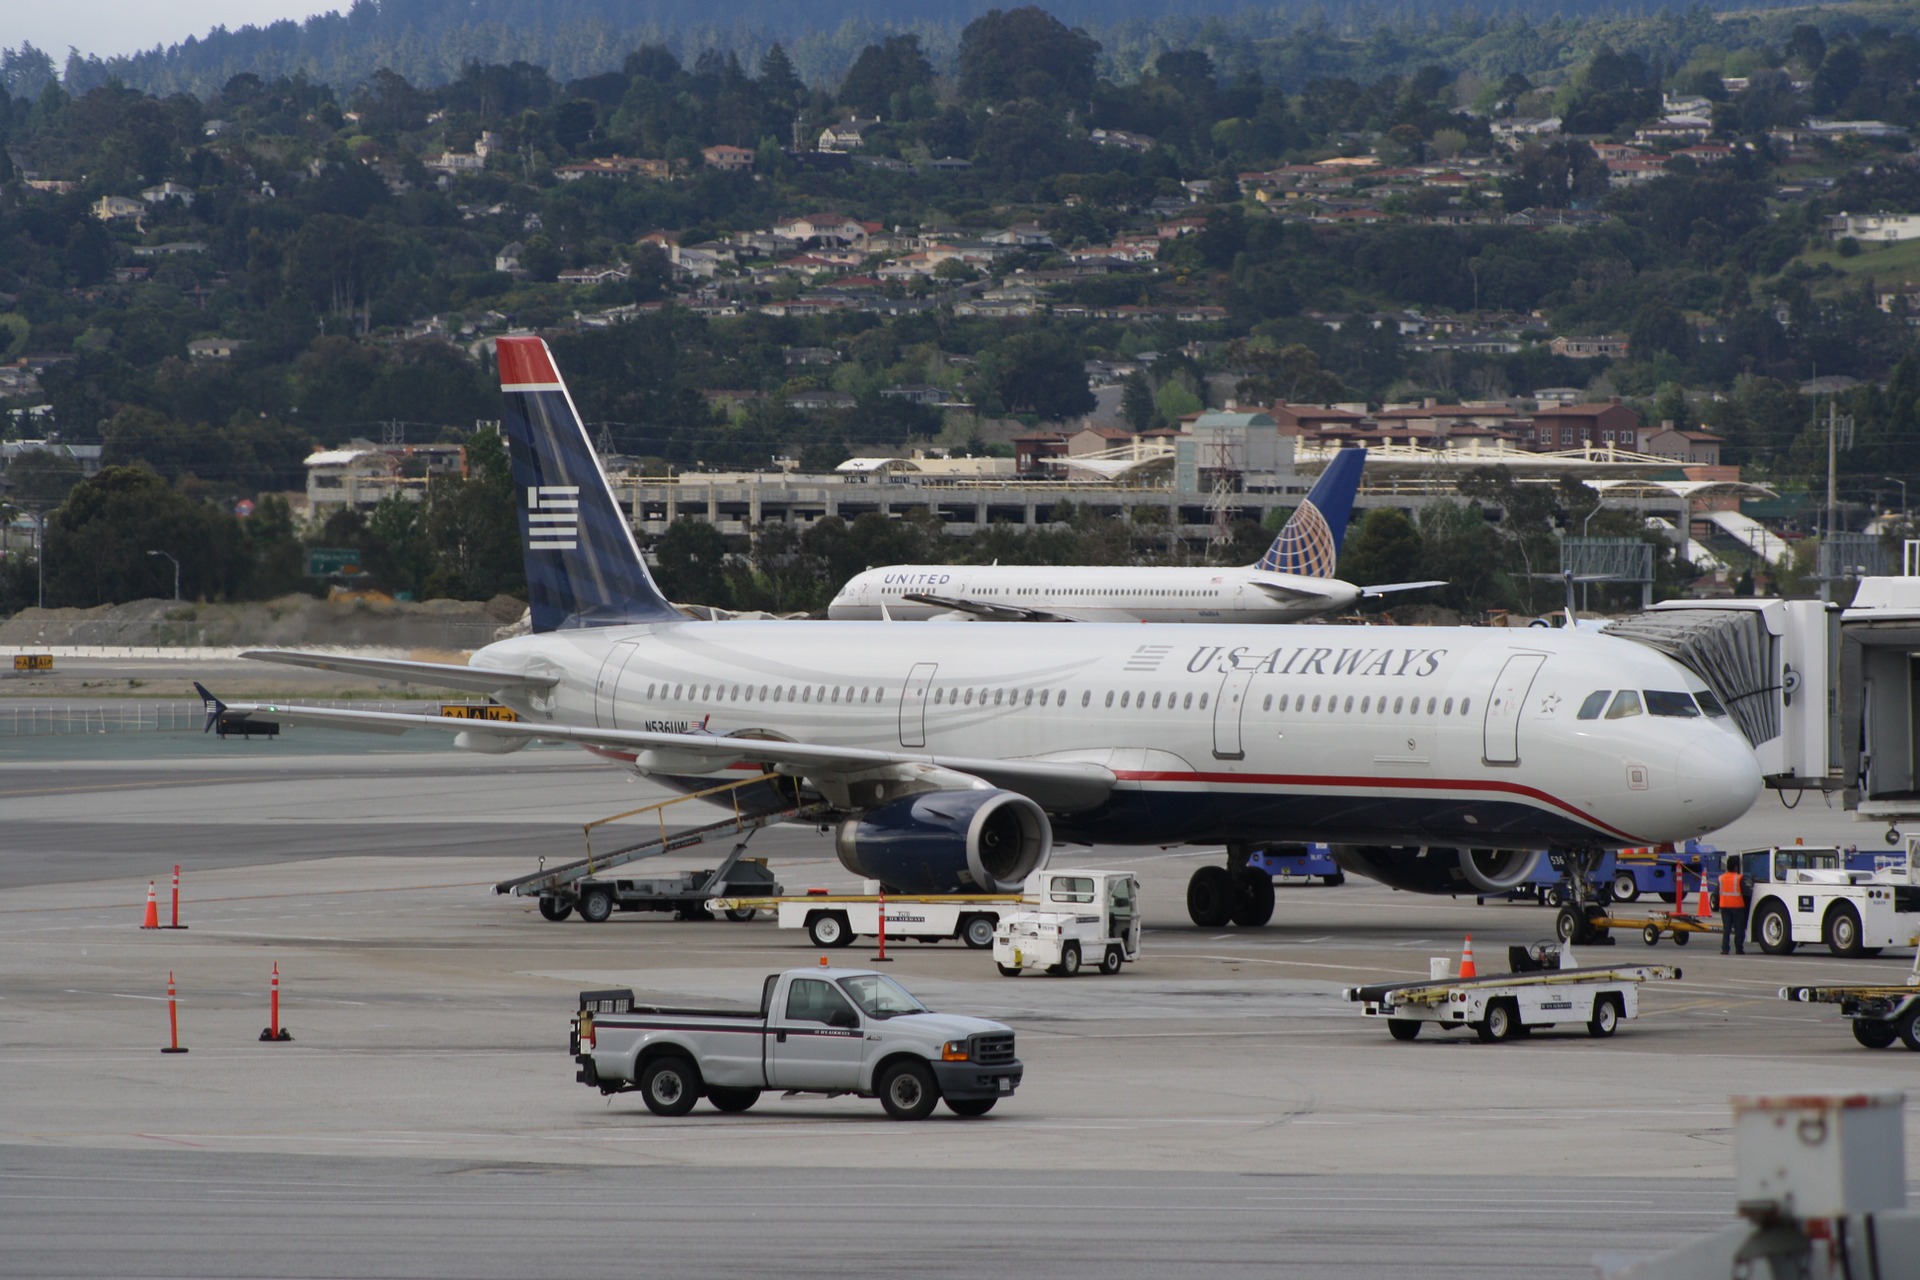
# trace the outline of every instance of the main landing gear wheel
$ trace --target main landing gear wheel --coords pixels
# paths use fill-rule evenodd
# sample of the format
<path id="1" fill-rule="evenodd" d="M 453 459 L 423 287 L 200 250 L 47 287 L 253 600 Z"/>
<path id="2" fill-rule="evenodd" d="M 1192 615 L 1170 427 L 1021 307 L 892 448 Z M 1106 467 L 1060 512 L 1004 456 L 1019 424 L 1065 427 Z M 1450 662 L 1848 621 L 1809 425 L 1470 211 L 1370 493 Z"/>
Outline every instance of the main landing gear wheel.
<path id="1" fill-rule="evenodd" d="M 571 901 L 555 897 L 543 896 L 538 900 L 540 913 L 547 921 L 560 922 L 570 917 L 574 908 Z"/>
<path id="2" fill-rule="evenodd" d="M 1235 925 L 1250 928 L 1264 927 L 1272 919 L 1275 906 L 1275 889 L 1270 875 L 1253 867 L 1242 867 L 1233 874 L 1233 899 L 1229 917 Z"/>
<path id="3" fill-rule="evenodd" d="M 1234 898 L 1232 876 L 1224 866 L 1208 865 L 1197 868 L 1190 880 L 1187 892 L 1187 909 L 1194 924 L 1204 928 L 1219 928 L 1230 922 Z"/>
<path id="4" fill-rule="evenodd" d="M 1576 945 L 1592 942 L 1598 932 L 1591 917 L 1599 912 L 1599 908 L 1589 905 L 1585 907 L 1577 903 L 1569 903 L 1561 907 L 1556 917 L 1556 933 L 1561 942 Z"/>

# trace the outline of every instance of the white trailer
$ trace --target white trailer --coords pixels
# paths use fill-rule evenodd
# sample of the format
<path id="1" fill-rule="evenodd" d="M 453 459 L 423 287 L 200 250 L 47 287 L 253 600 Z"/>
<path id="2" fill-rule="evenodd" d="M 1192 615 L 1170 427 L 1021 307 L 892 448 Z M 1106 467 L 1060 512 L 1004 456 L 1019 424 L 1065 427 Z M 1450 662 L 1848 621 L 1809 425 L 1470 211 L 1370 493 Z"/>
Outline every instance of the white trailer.
<path id="1" fill-rule="evenodd" d="M 881 895 L 878 883 L 869 881 L 861 894 L 814 893 L 782 897 L 736 897 L 712 899 L 709 904 L 710 911 L 738 913 L 762 909 L 772 911 L 780 929 L 805 929 L 814 945 L 827 949 L 851 946 L 860 937 L 878 937 L 883 900 L 888 942 L 934 943 L 947 939 L 960 939 L 968 948 L 984 950 L 992 946 L 999 920 L 1024 902 L 1021 895 Z"/>
<path id="2" fill-rule="evenodd" d="M 1907 861 L 1870 871 L 1845 869 L 1836 852 L 1783 848 L 1740 854 L 1743 867 L 1754 879 L 1750 919 L 1751 934 L 1766 953 L 1778 955 L 1790 954 L 1801 944 L 1824 943 L 1835 957 L 1852 958 L 1877 955 L 1885 948 L 1920 946 L 1920 887 L 1913 875 L 1910 849 Z"/>
<path id="3" fill-rule="evenodd" d="M 1001 976 L 1017 976 L 1031 968 L 1059 976 L 1075 976 L 1084 963 L 1097 965 L 1102 974 L 1113 975 L 1139 956 L 1141 921 L 1138 880 L 1134 873 L 1076 869 L 1036 871 L 1027 881 L 1025 899 L 1030 903 L 1002 918 L 993 938 L 994 957 Z"/>
<path id="4" fill-rule="evenodd" d="M 1633 964 L 1594 968 L 1580 968 L 1571 945 L 1535 947 L 1530 963 L 1540 965 L 1506 974 L 1365 986 L 1345 989 L 1346 999 L 1361 1004 L 1364 1016 L 1384 1019 L 1394 1040 L 1411 1041 L 1428 1025 L 1442 1029 L 1471 1028 L 1482 1042 L 1497 1042 L 1525 1035 L 1537 1027 L 1584 1023 L 1591 1037 L 1611 1037 L 1620 1022 L 1637 1016 L 1638 987 L 1648 980 L 1681 978 L 1678 967 Z"/>

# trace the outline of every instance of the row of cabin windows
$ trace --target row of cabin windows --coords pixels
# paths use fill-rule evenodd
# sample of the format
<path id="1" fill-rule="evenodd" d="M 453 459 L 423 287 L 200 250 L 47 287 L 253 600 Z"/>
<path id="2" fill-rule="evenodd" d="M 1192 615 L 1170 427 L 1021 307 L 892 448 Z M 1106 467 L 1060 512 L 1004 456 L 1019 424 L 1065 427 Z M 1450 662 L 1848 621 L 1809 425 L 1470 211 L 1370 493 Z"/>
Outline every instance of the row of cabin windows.
<path id="1" fill-rule="evenodd" d="M 1358 700 L 1357 714 L 1422 714 L 1420 697 L 1394 696 L 1390 706 L 1387 696 L 1361 695 Z M 1307 694 L 1294 695 L 1280 694 L 1278 698 L 1278 710 L 1283 713 L 1291 710 L 1297 714 L 1317 713 L 1322 710 L 1323 695 L 1313 695 L 1310 705 Z M 1345 696 L 1343 705 L 1340 695 L 1325 696 L 1325 709 L 1330 714 L 1356 714 L 1356 698 L 1351 695 Z M 1456 714 L 1455 699 L 1429 696 L 1425 701 L 1425 716 Z M 1470 712 L 1471 698 L 1461 698 L 1458 704 L 1458 714 L 1465 716 Z M 1262 711 L 1273 711 L 1275 704 L 1275 695 L 1269 694 L 1263 699 Z"/>
<path id="2" fill-rule="evenodd" d="M 883 703 L 887 692 L 884 687 L 858 686 L 758 686 L 743 686 L 649 683 L 645 697 L 663 699 L 678 700 L 682 698 L 699 701 L 835 703 Z"/>
<path id="3" fill-rule="evenodd" d="M 1691 693 L 1683 691 L 1600 690 L 1589 694 L 1580 707 L 1578 720 L 1593 720 L 1603 717 L 1612 720 L 1648 714 L 1673 718 L 1724 717 L 1727 713 L 1716 697 L 1706 689 Z"/>
<path id="4" fill-rule="evenodd" d="M 886 688 L 867 686 L 781 686 L 667 684 L 649 683 L 646 698 L 705 701 L 744 701 L 848 704 L 879 704 L 885 702 Z M 942 686 L 933 688 L 932 704 L 962 706 L 1066 706 L 1068 690 L 985 688 L 952 689 Z M 1207 710 L 1210 693 L 1152 692 L 1107 690 L 1103 706 L 1121 708 Z M 1355 714 L 1356 697 L 1333 695 L 1280 694 L 1277 710 L 1305 714 L 1325 711 L 1335 714 Z M 1362 695 L 1358 700 L 1357 714 L 1421 714 L 1420 698 L 1393 697 Z M 1425 715 L 1455 715 L 1455 699 L 1428 697 Z M 1608 691 L 1589 696 L 1580 713 L 1582 719 L 1595 719 Z M 1639 713 L 1637 695 L 1625 690 L 1620 697 L 1635 697 L 1634 710 L 1608 713 L 1609 718 Z M 1277 696 L 1268 693 L 1263 700 L 1261 711 L 1274 712 Z M 1699 715 L 1699 711 L 1656 710 L 1655 715 Z M 1459 699 L 1458 715 L 1469 714 L 1471 698 Z M 1093 691 L 1085 690 L 1080 701 L 1081 708 L 1091 707 Z M 1726 714 L 1716 704 L 1714 714 Z"/>

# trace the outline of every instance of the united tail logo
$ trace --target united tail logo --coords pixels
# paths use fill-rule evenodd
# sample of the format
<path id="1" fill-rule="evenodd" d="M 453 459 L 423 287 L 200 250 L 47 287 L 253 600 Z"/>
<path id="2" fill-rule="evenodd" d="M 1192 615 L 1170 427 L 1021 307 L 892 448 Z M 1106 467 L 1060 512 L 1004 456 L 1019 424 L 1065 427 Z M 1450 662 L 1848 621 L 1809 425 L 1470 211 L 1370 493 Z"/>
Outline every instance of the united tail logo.
<path id="1" fill-rule="evenodd" d="M 1314 485 L 1255 568 L 1259 570 L 1318 578 L 1334 578 L 1338 557 L 1366 456 L 1365 449 L 1337 450 Z"/>

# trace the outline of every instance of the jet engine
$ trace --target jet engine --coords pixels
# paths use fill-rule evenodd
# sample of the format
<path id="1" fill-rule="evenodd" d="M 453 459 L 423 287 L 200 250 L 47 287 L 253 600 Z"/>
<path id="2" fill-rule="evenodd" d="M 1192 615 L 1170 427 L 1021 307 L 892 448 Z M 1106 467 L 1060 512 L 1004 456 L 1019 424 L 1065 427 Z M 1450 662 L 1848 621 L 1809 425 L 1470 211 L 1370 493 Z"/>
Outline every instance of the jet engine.
<path id="1" fill-rule="evenodd" d="M 1540 854 L 1533 850 L 1467 849 L 1448 847 L 1412 846 L 1407 847 L 1342 845 L 1333 847 L 1335 861 L 1345 870 L 1371 878 L 1397 889 L 1425 894 L 1500 893 L 1512 888 L 1531 877 Z"/>
<path id="2" fill-rule="evenodd" d="M 1026 796 L 999 789 L 925 791 L 874 809 L 840 824 L 835 841 L 840 862 L 852 873 L 879 881 L 893 891 L 916 893 L 1016 893 L 1032 872 L 1046 865 L 1051 851 L 1051 825 L 1043 810 Z"/>

